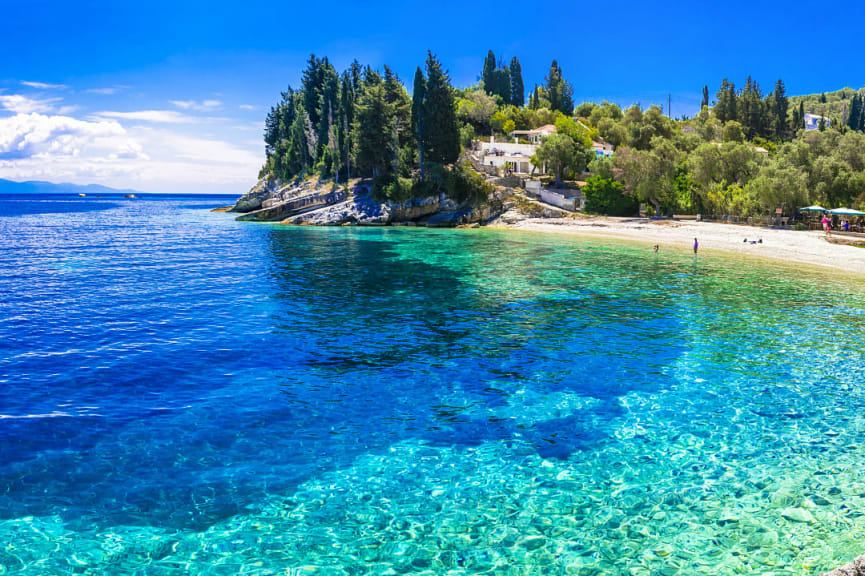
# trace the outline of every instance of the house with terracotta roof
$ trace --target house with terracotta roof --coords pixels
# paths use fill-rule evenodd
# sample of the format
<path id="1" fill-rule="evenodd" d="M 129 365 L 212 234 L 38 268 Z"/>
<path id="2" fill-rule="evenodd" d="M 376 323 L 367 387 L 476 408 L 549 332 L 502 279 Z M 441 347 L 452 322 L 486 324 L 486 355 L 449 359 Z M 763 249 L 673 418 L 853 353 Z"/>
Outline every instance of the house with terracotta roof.
<path id="1" fill-rule="evenodd" d="M 556 132 L 557 130 L 555 126 L 551 124 L 547 124 L 531 130 L 515 130 L 509 133 L 509 136 L 515 139 L 521 138 L 535 144 L 539 144 L 542 138 Z"/>

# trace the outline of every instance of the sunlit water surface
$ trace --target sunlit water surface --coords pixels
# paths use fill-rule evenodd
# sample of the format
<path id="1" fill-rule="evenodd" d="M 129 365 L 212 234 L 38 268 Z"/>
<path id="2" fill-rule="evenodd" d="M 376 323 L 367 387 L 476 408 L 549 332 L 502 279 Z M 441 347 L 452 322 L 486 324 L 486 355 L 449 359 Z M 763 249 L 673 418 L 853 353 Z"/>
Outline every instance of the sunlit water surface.
<path id="1" fill-rule="evenodd" d="M 865 297 L 855 283 L 820 273 L 684 251 L 654 254 L 644 246 L 556 236 L 491 230 L 320 229 L 244 224 L 206 209 L 226 202 L 209 197 L 160 199 L 0 197 L 0 574 L 582 574 L 807 574 L 834 567 L 865 551 L 865 413 L 863 409 Z"/>

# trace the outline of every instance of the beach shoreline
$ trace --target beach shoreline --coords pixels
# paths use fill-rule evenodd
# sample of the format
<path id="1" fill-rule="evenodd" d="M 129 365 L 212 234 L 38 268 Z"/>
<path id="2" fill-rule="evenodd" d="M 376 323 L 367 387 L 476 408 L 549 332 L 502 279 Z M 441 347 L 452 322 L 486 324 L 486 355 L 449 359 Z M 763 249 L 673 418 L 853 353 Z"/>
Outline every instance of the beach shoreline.
<path id="1" fill-rule="evenodd" d="M 641 242 L 651 247 L 657 244 L 660 250 L 674 248 L 678 250 L 691 250 L 696 237 L 699 242 L 699 251 L 719 251 L 789 264 L 800 264 L 865 276 L 865 249 L 856 246 L 832 243 L 828 239 L 858 240 L 860 239 L 837 235 L 826 236 L 822 231 L 798 231 L 713 222 L 705 222 L 586 216 L 588 217 L 551 219 L 531 218 L 512 223 L 498 224 L 494 226 L 506 229 L 565 234 Z"/>

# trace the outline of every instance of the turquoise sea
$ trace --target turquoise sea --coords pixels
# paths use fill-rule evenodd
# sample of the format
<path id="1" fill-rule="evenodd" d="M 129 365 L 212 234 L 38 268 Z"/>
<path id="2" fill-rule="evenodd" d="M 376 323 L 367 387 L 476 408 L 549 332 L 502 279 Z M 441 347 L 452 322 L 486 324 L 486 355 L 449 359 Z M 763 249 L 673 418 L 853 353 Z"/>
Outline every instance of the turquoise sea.
<path id="1" fill-rule="evenodd" d="M 657 255 L 643 245 L 509 231 L 282 227 L 234 222 L 231 215 L 207 211 L 227 201 L 215 197 L 101 198 L 0 196 L 0 573 L 33 575 L 560 574 L 593 575 L 816 574 L 865 553 L 865 293 L 860 282 L 831 273 L 717 255 L 664 250 Z"/>

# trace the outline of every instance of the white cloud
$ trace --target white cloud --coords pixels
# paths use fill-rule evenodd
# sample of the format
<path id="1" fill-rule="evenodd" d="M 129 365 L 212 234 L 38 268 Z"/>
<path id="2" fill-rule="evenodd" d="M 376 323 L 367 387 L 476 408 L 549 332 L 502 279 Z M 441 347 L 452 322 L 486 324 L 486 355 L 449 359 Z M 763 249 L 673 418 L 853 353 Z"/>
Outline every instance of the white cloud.
<path id="1" fill-rule="evenodd" d="M 54 110 L 56 103 L 62 100 L 61 98 L 39 99 L 35 99 L 16 94 L 12 95 L 8 95 L 0 94 L 0 107 L 15 113 L 20 114 L 42 113 Z"/>
<path id="2" fill-rule="evenodd" d="M 35 159 L 43 160 L 66 156 L 79 157 L 84 153 L 94 157 L 108 157 L 119 150 L 128 153 L 141 154 L 141 147 L 127 136 L 126 132 L 119 123 L 112 121 L 88 122 L 64 116 L 49 116 L 33 113 L 0 118 L 0 159 L 18 160 Z"/>
<path id="3" fill-rule="evenodd" d="M 117 86 L 96 88 L 91 88 L 84 91 L 92 94 L 107 95 L 112 95 L 117 93 L 124 89 L 129 88 L 126 86 L 121 86 Z"/>
<path id="4" fill-rule="evenodd" d="M 255 110 L 256 107 L 252 105 L 246 104 L 243 104 L 239 105 L 239 108 L 245 110 Z"/>
<path id="5" fill-rule="evenodd" d="M 192 100 L 186 101 L 174 100 L 170 102 L 175 106 L 183 110 L 200 111 L 210 111 L 218 108 L 222 106 L 222 102 L 218 100 L 204 100 L 199 102 Z"/>
<path id="6" fill-rule="evenodd" d="M 120 188 L 130 188 L 158 192 L 228 192 L 241 194 L 253 184 L 262 162 L 262 144 L 244 140 L 242 147 L 214 136 L 206 137 L 178 133 L 175 128 L 149 125 L 122 126 L 123 118 L 111 119 L 80 120 L 65 116 L 30 113 L 0 119 L 0 178 L 19 180 L 37 179 L 58 182 L 99 183 Z"/>
<path id="7" fill-rule="evenodd" d="M 142 111 L 123 112 L 109 111 L 99 112 L 95 114 L 95 118 L 110 118 L 114 119 L 140 121 L 158 123 L 168 123 L 172 124 L 191 123 L 199 122 L 200 119 L 169 110 L 146 110 Z"/>
<path id="8" fill-rule="evenodd" d="M 63 90 L 67 88 L 67 86 L 63 84 L 52 84 L 39 82 L 25 81 L 21 81 L 21 84 L 30 87 L 40 89 L 52 89 Z"/>

